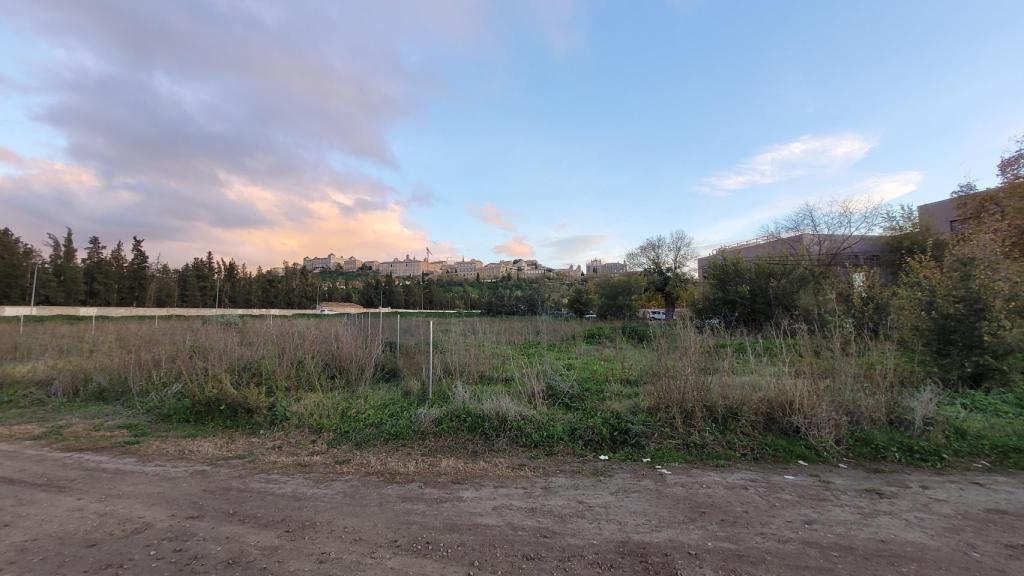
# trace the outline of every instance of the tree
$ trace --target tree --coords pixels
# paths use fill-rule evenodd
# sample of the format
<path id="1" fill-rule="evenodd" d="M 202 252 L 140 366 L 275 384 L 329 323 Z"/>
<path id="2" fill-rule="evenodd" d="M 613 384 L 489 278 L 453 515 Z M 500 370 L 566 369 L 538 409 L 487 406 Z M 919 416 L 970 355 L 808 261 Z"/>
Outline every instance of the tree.
<path id="1" fill-rule="evenodd" d="M 626 263 L 628 268 L 642 272 L 648 288 L 661 296 L 669 319 L 673 319 L 679 291 L 692 282 L 692 275 L 686 267 L 697 258 L 697 253 L 691 237 L 681 230 L 677 230 L 668 236 L 660 235 L 649 238 L 626 255 Z"/>
<path id="2" fill-rule="evenodd" d="M 1024 347 L 1024 264 L 1007 258 L 989 235 L 965 236 L 954 243 L 943 263 L 927 257 L 918 257 L 911 261 L 896 290 L 895 306 L 901 338 L 908 341 L 912 348 L 920 348 L 928 357 L 938 379 L 954 386 L 1009 386 L 1019 382 L 1024 370 L 1024 357 L 1019 353 Z"/>
<path id="3" fill-rule="evenodd" d="M 82 271 L 77 258 L 77 251 L 73 242 L 73 233 L 69 227 L 63 239 L 51 233 L 47 234 L 47 243 L 50 248 L 46 269 L 40 271 L 40 293 L 48 304 L 73 306 L 80 304 L 83 298 L 83 292 Z"/>
<path id="4" fill-rule="evenodd" d="M 1024 183 L 1024 134 L 1015 141 L 1016 149 L 1006 156 L 1002 157 L 997 166 L 997 170 L 1001 184 Z"/>
<path id="5" fill-rule="evenodd" d="M 177 304 L 177 295 L 178 291 L 177 280 L 177 273 L 169 267 L 168 263 L 161 263 L 155 267 L 150 285 L 150 291 L 151 295 L 148 299 L 150 305 L 157 307 L 175 307 Z"/>
<path id="6" fill-rule="evenodd" d="M 883 259 L 884 268 L 892 271 L 897 275 L 903 271 L 906 263 L 915 256 L 930 254 L 941 260 L 946 247 L 946 240 L 929 229 L 922 229 L 915 207 L 910 204 L 900 204 L 886 210 L 882 217 L 882 233 L 886 235 Z"/>
<path id="7" fill-rule="evenodd" d="M 577 285 L 570 290 L 567 302 L 567 307 L 578 319 L 593 311 L 594 307 L 594 297 L 591 291 L 585 286 L 581 285 Z"/>
<path id="8" fill-rule="evenodd" d="M 112 285 L 112 289 L 106 302 L 107 305 L 116 306 L 122 306 L 130 304 L 129 296 L 127 286 L 127 272 L 128 262 L 125 253 L 123 242 L 119 240 L 113 249 L 112 249 L 108 258 Z"/>
<path id="9" fill-rule="evenodd" d="M 73 234 L 71 228 L 66 228 L 62 249 L 62 264 L 63 272 L 61 284 L 65 302 L 71 305 L 77 305 L 82 303 L 84 294 L 82 269 L 77 255 L 77 251 L 73 241 Z"/>
<path id="10" fill-rule="evenodd" d="M 22 304 L 29 303 L 33 269 L 33 265 L 38 256 L 36 250 L 29 244 L 23 241 L 8 228 L 3 228 L 0 232 L 0 304 Z"/>
<path id="11" fill-rule="evenodd" d="M 126 296 L 131 306 L 145 305 L 148 292 L 149 272 L 148 264 L 149 260 L 143 246 L 144 239 L 133 236 L 133 241 L 131 249 L 131 258 L 128 263 L 125 276 L 127 292 Z"/>
<path id="12" fill-rule="evenodd" d="M 596 290 L 597 294 L 596 314 L 602 318 L 611 319 L 629 319 L 635 317 L 638 309 L 636 301 L 643 290 L 643 279 L 637 275 L 627 274 L 603 279 L 597 282 Z"/>
<path id="13" fill-rule="evenodd" d="M 881 203 L 863 202 L 851 199 L 822 202 L 807 202 L 793 212 L 763 229 L 762 233 L 765 238 L 779 243 L 786 256 L 793 257 L 809 265 L 831 266 L 840 261 L 843 255 L 863 241 L 865 236 L 876 232 L 884 220 L 886 212 L 885 205 Z"/>
<path id="14" fill-rule="evenodd" d="M 82 268 L 85 303 L 90 306 L 105 305 L 111 300 L 113 288 L 113 277 L 110 265 L 105 255 L 106 246 L 101 243 L 99 236 L 90 236 Z"/>
<path id="15" fill-rule="evenodd" d="M 963 197 L 978 192 L 979 189 L 975 182 L 971 180 L 966 180 L 959 184 L 950 194 L 951 197 Z"/>
<path id="16" fill-rule="evenodd" d="M 726 257 L 710 263 L 704 276 L 702 293 L 697 306 L 699 316 L 705 319 L 717 319 L 729 326 L 759 327 L 777 322 L 796 319 L 800 313 L 801 294 L 817 280 L 812 277 L 817 270 L 797 265 L 789 265 L 775 262 L 751 261 L 738 257 Z"/>

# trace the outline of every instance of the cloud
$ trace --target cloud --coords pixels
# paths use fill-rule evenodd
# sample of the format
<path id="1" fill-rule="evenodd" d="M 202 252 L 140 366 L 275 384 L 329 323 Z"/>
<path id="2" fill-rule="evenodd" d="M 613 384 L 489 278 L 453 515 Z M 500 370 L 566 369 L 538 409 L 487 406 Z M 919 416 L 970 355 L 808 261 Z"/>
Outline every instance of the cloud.
<path id="1" fill-rule="evenodd" d="M 298 255 L 324 254 L 344 249 L 344 254 L 383 260 L 427 245 L 426 233 L 403 222 L 404 208 L 398 203 L 353 209 L 342 200 L 360 194 L 341 187 L 307 199 L 287 197 L 237 176 L 222 174 L 224 194 L 199 203 L 178 204 L 174 194 L 168 193 L 159 204 L 151 197 L 139 194 L 137 187 L 125 188 L 90 168 L 35 158 L 21 158 L 0 147 L 0 161 L 17 167 L 13 172 L 0 172 L 0 206 L 21 225 L 40 231 L 59 231 L 66 224 L 80 234 L 103 230 L 107 245 L 137 235 L 147 239 L 147 246 L 154 257 L 159 253 L 164 261 L 179 262 L 201 254 L 215 245 L 220 252 L 254 265 L 275 266 L 286 260 L 294 261 Z"/>
<path id="2" fill-rule="evenodd" d="M 395 125 L 416 114 L 424 99 L 444 92 L 439 72 L 450 54 L 475 54 L 498 22 L 493 8 L 473 0 L 389 0 L 355 5 L 315 0 L 237 2 L 233 0 L 144 3 L 101 0 L 73 2 L 0 0 L 4 21 L 44 47 L 22 83 L 11 87 L 37 100 L 32 119 L 54 131 L 63 145 L 61 160 L 25 159 L 5 147 L 0 153 L 0 212 L 25 228 L 24 235 L 71 226 L 81 234 L 98 234 L 107 239 L 146 236 L 148 245 L 176 263 L 208 249 L 263 265 L 329 251 L 380 258 L 423 246 L 425 234 L 409 221 L 409 209 L 433 202 L 424 190 L 396 190 L 369 173 L 401 171 L 388 138 Z M 528 25 L 540 26 L 544 15 L 524 13 Z"/>
<path id="3" fill-rule="evenodd" d="M 836 134 L 832 135 L 805 135 L 793 141 L 775 145 L 722 173 L 704 179 L 703 191 L 715 195 L 727 195 L 733 191 L 790 179 L 814 173 L 835 171 L 849 166 L 860 160 L 876 145 L 864 136 L 853 134 Z"/>
<path id="4" fill-rule="evenodd" d="M 516 258 L 531 258 L 534 254 L 534 247 L 526 242 L 524 237 L 518 235 L 503 243 L 493 247 L 493 251 L 498 254 Z"/>
<path id="5" fill-rule="evenodd" d="M 509 215 L 503 212 L 492 203 L 486 203 L 474 209 L 476 214 L 482 221 L 509 232 L 514 232 L 516 229 L 509 219 Z"/>
<path id="6" fill-rule="evenodd" d="M 580 262 L 586 259 L 599 256 L 595 251 L 597 247 L 605 243 L 608 239 L 608 235 L 598 234 L 585 234 L 564 237 L 549 241 L 543 244 L 545 257 L 549 257 L 553 260 L 563 262 Z"/>
<path id="7" fill-rule="evenodd" d="M 905 171 L 896 173 L 880 174 L 867 178 L 842 192 L 841 196 L 871 204 L 888 202 L 912 192 L 917 189 L 924 177 L 924 173 L 917 171 Z"/>

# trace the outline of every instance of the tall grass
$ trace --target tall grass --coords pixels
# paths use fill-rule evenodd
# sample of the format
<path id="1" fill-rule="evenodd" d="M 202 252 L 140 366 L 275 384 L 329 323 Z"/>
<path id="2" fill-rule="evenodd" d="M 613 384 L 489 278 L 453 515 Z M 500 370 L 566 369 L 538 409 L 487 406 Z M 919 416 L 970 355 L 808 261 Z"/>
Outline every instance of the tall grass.
<path id="1" fill-rule="evenodd" d="M 773 434 L 831 451 L 853 432 L 909 422 L 921 429 L 936 408 L 932 399 L 911 394 L 923 383 L 888 339 L 784 329 L 755 334 L 700 331 L 688 322 L 630 325 L 544 319 L 434 319 L 433 398 L 426 399 L 429 318 L 402 318 L 400 341 L 395 316 L 361 316 L 277 319 L 255 318 L 128 320 L 89 322 L 30 323 L 20 335 L 17 323 L 0 323 L 0 385 L 33 385 L 56 397 L 87 397 L 116 401 L 165 415 L 196 420 L 300 426 L 331 435 L 341 441 L 409 440 L 423 435 L 457 437 L 550 448 L 642 450 L 661 445 L 683 445 L 709 436 Z"/>
<path id="2" fill-rule="evenodd" d="M 756 335 L 710 335 L 697 332 L 692 325 L 678 324 L 654 341 L 654 366 L 645 372 L 653 405 L 671 416 L 678 431 L 699 430 L 708 425 L 726 425 L 745 430 L 766 430 L 799 436 L 812 442 L 832 445 L 851 428 L 864 428 L 887 424 L 896 417 L 909 380 L 916 376 L 901 370 L 896 347 L 891 341 L 840 333 L 821 335 L 802 330 L 778 330 Z"/>

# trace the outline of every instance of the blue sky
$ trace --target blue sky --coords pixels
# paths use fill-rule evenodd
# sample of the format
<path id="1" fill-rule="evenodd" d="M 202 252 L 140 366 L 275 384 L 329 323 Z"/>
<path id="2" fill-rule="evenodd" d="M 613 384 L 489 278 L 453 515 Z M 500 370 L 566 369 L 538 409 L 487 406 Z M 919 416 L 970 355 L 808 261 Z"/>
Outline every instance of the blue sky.
<path id="1" fill-rule="evenodd" d="M 4 224 L 32 241 L 66 225 L 109 241 L 136 233 L 172 262 L 207 250 L 263 266 L 328 252 L 372 258 L 422 254 L 428 242 L 435 254 L 484 259 L 531 255 L 554 267 L 596 256 L 615 259 L 648 236 L 683 228 L 705 247 L 746 238 L 802 201 L 855 195 L 915 204 L 940 199 L 966 177 L 993 184 L 995 163 L 1024 129 L 1022 50 L 1018 37 L 1024 2 L 669 2 L 382 2 L 373 9 L 341 3 L 151 3 L 130 11 L 113 2 L 15 4 L 0 0 L 10 18 L 0 25 L 0 150 L 0 207 Z"/>

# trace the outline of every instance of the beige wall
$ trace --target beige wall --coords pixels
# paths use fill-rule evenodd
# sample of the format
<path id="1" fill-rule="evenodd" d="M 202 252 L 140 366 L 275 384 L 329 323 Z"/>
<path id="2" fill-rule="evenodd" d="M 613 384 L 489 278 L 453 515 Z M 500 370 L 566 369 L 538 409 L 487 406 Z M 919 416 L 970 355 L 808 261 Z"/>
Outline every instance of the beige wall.
<path id="1" fill-rule="evenodd" d="M 272 315 L 285 316 L 307 314 L 318 314 L 317 310 L 259 309 L 164 308 L 102 307 L 44 306 L 0 306 L 0 317 L 35 316 L 117 316 L 121 317 L 142 316 L 202 316 L 225 315 Z"/>

